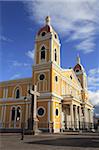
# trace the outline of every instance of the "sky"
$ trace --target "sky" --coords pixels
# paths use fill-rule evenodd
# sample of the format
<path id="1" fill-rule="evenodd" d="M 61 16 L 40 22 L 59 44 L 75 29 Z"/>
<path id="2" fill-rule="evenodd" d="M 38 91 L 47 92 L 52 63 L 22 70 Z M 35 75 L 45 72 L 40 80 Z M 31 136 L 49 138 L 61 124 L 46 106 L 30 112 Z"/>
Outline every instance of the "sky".
<path id="1" fill-rule="evenodd" d="M 38 0 L 28 1 L 24 0 L 24 1 L 18 0 L 20 1 L 0 1 L 0 19 L 1 17 L 0 24 L 0 81 L 12 80 L 19 78 L 32 77 L 32 66 L 34 62 L 34 55 L 35 37 L 38 31 L 41 27 L 45 25 L 45 17 L 50 14 L 51 20 L 51 24 L 57 33 L 58 33 L 61 45 L 61 67 L 65 68 L 74 67 L 76 63 L 77 53 L 81 57 L 81 62 L 85 69 L 88 76 L 88 83 L 89 95 L 91 102 L 95 105 L 99 105 L 99 12 L 99 1 L 95 0 L 46 0 Z M 99 113 L 98 108 L 95 113 Z"/>

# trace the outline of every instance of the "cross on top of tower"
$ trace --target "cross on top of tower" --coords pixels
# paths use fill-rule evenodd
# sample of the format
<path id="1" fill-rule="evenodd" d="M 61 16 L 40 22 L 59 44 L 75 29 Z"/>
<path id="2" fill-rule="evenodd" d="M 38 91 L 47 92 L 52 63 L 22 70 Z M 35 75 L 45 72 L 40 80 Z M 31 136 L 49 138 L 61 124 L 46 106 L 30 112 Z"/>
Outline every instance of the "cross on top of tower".
<path id="1" fill-rule="evenodd" d="M 50 16 L 47 16 L 45 19 L 46 25 L 50 25 L 50 20 L 51 20 Z"/>
<path id="2" fill-rule="evenodd" d="M 77 64 L 80 64 L 80 57 L 78 53 L 77 58 Z"/>

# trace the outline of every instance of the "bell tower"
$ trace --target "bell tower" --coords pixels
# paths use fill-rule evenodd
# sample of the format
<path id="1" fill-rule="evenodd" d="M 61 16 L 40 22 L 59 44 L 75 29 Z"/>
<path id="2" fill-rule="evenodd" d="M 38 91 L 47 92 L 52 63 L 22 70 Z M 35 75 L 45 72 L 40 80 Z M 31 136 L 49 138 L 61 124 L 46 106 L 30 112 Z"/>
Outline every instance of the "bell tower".
<path id="1" fill-rule="evenodd" d="M 51 21 L 50 16 L 47 16 L 45 19 L 45 23 L 44 27 L 41 28 L 38 32 L 36 36 L 35 47 L 35 65 L 44 64 L 50 62 L 56 63 L 55 64 L 60 66 L 60 45 L 59 38 L 57 34 L 51 25 Z"/>
<path id="2" fill-rule="evenodd" d="M 82 87 L 81 96 L 82 94 L 82 99 L 84 102 L 88 101 L 88 97 L 87 84 L 87 76 L 84 68 L 81 63 L 79 55 L 77 57 L 77 63 L 74 68 L 75 73 Z"/>
<path id="3" fill-rule="evenodd" d="M 79 81 L 80 82 L 83 89 L 87 89 L 87 76 L 84 68 L 81 63 L 81 61 L 79 55 L 77 57 L 77 63 L 75 67 L 74 68 L 75 73 Z"/>

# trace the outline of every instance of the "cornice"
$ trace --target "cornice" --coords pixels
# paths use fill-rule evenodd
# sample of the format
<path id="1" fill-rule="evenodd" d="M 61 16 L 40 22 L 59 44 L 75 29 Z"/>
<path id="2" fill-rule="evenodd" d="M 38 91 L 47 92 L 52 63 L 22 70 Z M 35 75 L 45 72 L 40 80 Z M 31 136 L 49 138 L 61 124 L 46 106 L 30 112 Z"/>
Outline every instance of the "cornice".
<path id="1" fill-rule="evenodd" d="M 32 81 L 32 78 L 21 78 L 23 79 L 18 79 L 6 81 L 0 82 L 0 87 L 6 86 L 10 86 L 18 84 L 23 84 L 28 83 Z"/>

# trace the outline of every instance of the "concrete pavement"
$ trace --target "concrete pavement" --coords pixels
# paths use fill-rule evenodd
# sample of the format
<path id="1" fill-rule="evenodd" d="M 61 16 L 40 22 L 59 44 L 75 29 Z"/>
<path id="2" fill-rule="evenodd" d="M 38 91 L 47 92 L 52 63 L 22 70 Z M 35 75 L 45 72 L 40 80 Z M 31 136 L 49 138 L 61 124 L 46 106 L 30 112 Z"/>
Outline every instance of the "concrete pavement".
<path id="1" fill-rule="evenodd" d="M 1 141 L 0 145 L 0 149 L 3 150 L 36 150 L 69 150 L 99 150 L 99 135 L 94 134 L 80 135 L 68 135 L 64 133 L 62 134 L 48 134 L 34 135 L 36 136 L 30 135 L 25 135 L 24 140 L 19 140 L 21 139 L 21 135 L 18 133 L 19 134 L 9 133 L 5 133 L 0 136 L 0 141 Z"/>

